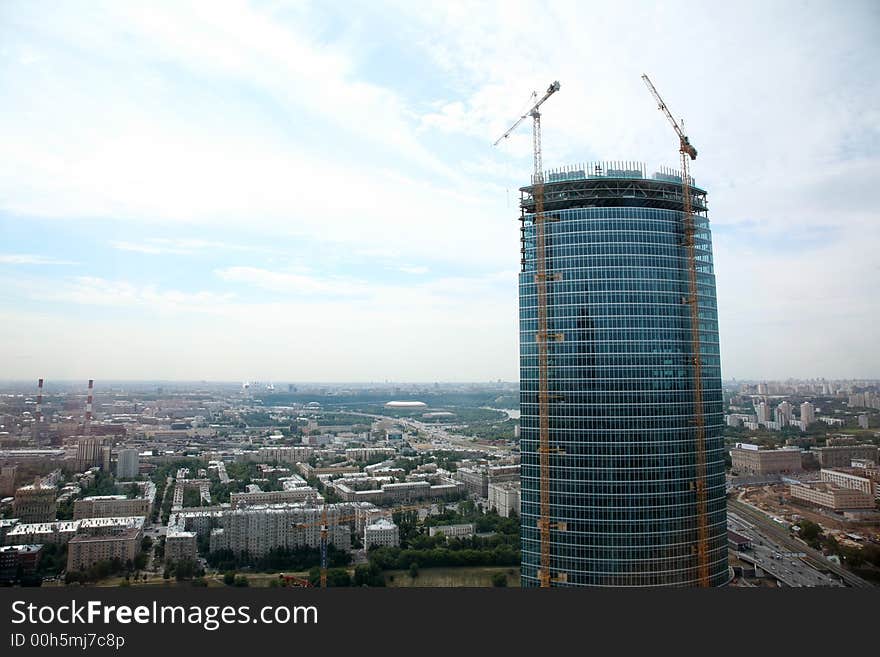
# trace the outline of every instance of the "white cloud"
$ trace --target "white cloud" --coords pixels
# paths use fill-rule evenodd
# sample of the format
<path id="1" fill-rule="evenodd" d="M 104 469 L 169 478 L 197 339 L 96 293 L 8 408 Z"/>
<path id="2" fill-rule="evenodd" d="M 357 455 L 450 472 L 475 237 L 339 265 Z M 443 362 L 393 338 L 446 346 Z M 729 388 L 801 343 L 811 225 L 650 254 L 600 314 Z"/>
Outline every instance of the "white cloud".
<path id="1" fill-rule="evenodd" d="M 399 271 L 410 274 L 415 275 L 423 275 L 429 273 L 429 268 L 425 266 L 399 266 Z"/>
<path id="2" fill-rule="evenodd" d="M 370 294 L 372 289 L 371 285 L 365 281 L 356 280 L 339 277 L 324 278 L 298 273 L 281 272 L 246 266 L 237 266 L 216 270 L 215 274 L 224 281 L 252 285 L 266 290 L 289 293 L 295 295 L 312 295 L 349 296 Z"/>
<path id="3" fill-rule="evenodd" d="M 109 243 L 114 249 L 151 255 L 191 255 L 199 252 L 210 251 L 252 251 L 263 250 L 248 246 L 219 241 L 188 239 L 148 238 L 137 242 L 122 240 L 114 240 Z"/>
<path id="4" fill-rule="evenodd" d="M 161 256 L 250 249 L 222 243 L 220 234 L 237 230 L 278 245 L 278 261 L 214 267 L 191 283 L 203 292 L 176 290 L 130 278 L 122 262 L 118 273 L 61 282 L 56 300 L 148 311 L 153 305 L 165 311 L 154 338 L 167 349 L 177 339 L 224 350 L 224 362 L 272 368 L 286 347 L 311 378 L 379 377 L 389 354 L 409 378 L 439 377 L 457 362 L 463 371 L 516 377 L 517 190 L 532 168 L 528 122 L 495 150 L 490 144 L 524 111 L 528 94 L 559 78 L 563 88 L 544 108 L 544 160 L 547 167 L 599 158 L 643 160 L 650 166 L 676 163 L 676 139 L 638 77 L 647 70 L 701 151 L 693 173 L 708 190 L 715 237 L 725 374 L 777 376 L 863 372 L 880 366 L 867 328 L 878 324 L 874 187 L 880 175 L 880 87 L 870 84 L 877 58 L 876 13 L 867 3 L 806 12 L 755 3 L 694 12 L 692 3 L 612 4 L 562 2 L 414 3 L 393 1 L 375 8 L 385 37 L 416 45 L 409 66 L 426 74 L 418 81 L 389 59 L 367 65 L 351 25 L 322 26 L 312 5 L 280 7 L 242 3 L 104 4 L 83 7 L 21 4 L 6 9 L 0 28 L 0 53 L 9 64 L 0 77 L 0 214 L 75 222 L 83 218 L 114 228 L 138 223 L 166 237 L 139 239 L 144 227 L 107 236 L 116 250 Z M 404 281 L 378 284 L 367 273 L 333 276 L 334 266 L 349 273 L 365 260 L 382 272 L 401 271 Z M 280 337 L 252 346 L 253 317 L 271 317 Z M 283 257 L 286 244 L 300 245 L 312 268 L 291 269 Z M 7 264 L 75 264 L 62 259 L 13 254 L 0 257 Z M 685 67 L 677 34 L 684 14 L 693 37 Z M 298 345 L 318 341 L 328 365 Z M 231 326 L 224 337 L 214 337 L 216 315 Z M 246 302 L 246 293 L 277 297 L 270 303 Z M 199 365 L 189 354 L 174 352 L 181 364 Z M 205 240 L 179 238 L 198 230 Z M 369 344 L 369 355 L 347 345 Z"/>
<path id="5" fill-rule="evenodd" d="M 76 265 L 80 263 L 74 261 L 64 260 L 46 256 L 30 254 L 0 254 L 0 264 L 21 265 Z"/>
<path id="6" fill-rule="evenodd" d="M 32 281 L 22 286 L 34 299 L 87 306 L 100 306 L 118 308 L 140 308 L 149 312 L 168 313 L 175 314 L 183 311 L 221 313 L 236 296 L 231 293 L 220 294 L 208 291 L 189 292 L 170 289 L 160 289 L 154 285 L 141 285 L 126 281 L 110 280 L 99 277 L 83 276 L 70 279 L 57 286 L 41 285 Z"/>

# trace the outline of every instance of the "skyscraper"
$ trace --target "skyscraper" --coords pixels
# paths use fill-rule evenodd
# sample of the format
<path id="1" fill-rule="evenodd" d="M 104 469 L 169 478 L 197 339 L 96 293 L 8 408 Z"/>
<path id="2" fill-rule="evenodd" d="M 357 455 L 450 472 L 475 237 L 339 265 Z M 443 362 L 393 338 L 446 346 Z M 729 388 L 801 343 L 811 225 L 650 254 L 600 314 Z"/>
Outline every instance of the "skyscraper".
<path id="1" fill-rule="evenodd" d="M 547 302 L 550 412 L 551 575 L 554 586 L 686 587 L 698 584 L 694 375 L 681 176 L 669 169 L 647 177 L 642 164 L 600 164 L 545 173 Z M 709 580 L 714 587 L 728 582 L 721 386 L 715 284 L 705 190 L 692 187 L 696 230 L 703 402 L 705 428 Z M 522 477 L 522 586 L 537 586 L 540 560 L 539 515 L 540 511 L 536 251 L 532 187 L 521 188 L 522 271 L 520 277 L 521 425 Z"/>

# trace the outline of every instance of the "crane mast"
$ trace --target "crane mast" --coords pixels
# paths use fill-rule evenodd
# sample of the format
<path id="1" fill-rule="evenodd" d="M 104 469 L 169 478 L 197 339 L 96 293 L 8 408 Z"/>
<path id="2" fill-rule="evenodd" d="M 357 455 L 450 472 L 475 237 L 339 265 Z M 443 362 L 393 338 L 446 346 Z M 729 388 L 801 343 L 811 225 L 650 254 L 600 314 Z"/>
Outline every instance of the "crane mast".
<path id="1" fill-rule="evenodd" d="M 540 106 L 560 88 L 560 82 L 554 81 L 548 88 L 544 95 L 497 140 L 495 145 L 507 137 L 530 115 L 533 120 L 533 157 L 534 169 L 532 191 L 534 202 L 534 221 L 536 237 L 535 278 L 537 297 L 537 312 L 538 328 L 535 338 L 538 354 L 539 443 L 539 492 L 540 510 L 537 524 L 540 537 L 540 568 L 537 572 L 541 588 L 548 588 L 551 584 L 551 563 L 550 456 L 552 450 L 549 437 L 549 384 L 548 341 L 561 339 L 561 334 L 550 335 L 548 329 L 546 243 L 544 204 L 544 178 L 542 160 Z"/>
<path id="2" fill-rule="evenodd" d="M 684 230 L 684 244 L 686 251 L 688 270 L 688 294 L 684 301 L 689 307 L 690 313 L 695 435 L 695 478 L 694 487 L 696 499 L 697 541 L 696 545 L 698 582 L 700 587 L 710 587 L 707 485 L 705 429 L 702 377 L 702 370 L 696 251 L 696 228 L 693 211 L 689 170 L 689 160 L 695 160 L 698 152 L 671 113 L 647 75 L 641 77 L 679 138 L 679 150 L 681 162 Z"/>

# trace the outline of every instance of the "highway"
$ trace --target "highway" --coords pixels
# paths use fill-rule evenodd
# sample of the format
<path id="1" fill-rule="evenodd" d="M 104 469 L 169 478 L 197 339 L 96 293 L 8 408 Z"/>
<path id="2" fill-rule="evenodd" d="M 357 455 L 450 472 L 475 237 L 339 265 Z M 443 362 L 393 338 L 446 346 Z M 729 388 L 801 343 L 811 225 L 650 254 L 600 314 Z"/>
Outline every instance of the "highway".
<path id="1" fill-rule="evenodd" d="M 857 576 L 840 566 L 827 560 L 818 552 L 799 540 L 792 537 L 784 526 L 776 522 L 759 510 L 751 506 L 732 499 L 728 499 L 728 511 L 754 525 L 756 529 L 767 539 L 783 547 L 789 552 L 804 553 L 802 559 L 815 568 L 832 572 L 850 586 L 858 588 L 874 588 L 871 583 Z"/>
<path id="2" fill-rule="evenodd" d="M 739 559 L 752 564 L 768 573 L 784 584 L 791 587 L 839 587 L 843 585 L 839 579 L 822 572 L 812 567 L 801 558 L 806 555 L 803 551 L 791 552 L 784 547 L 766 537 L 750 523 L 731 511 L 728 516 L 729 526 L 735 531 L 751 539 L 752 545 L 747 551 L 736 552 Z"/>

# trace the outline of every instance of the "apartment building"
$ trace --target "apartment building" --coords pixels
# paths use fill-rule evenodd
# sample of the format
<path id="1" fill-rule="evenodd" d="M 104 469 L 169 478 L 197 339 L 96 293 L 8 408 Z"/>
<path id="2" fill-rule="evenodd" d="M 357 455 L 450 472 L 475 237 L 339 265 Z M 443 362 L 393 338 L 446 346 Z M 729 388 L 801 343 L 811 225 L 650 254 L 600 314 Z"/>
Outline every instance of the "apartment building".
<path id="1" fill-rule="evenodd" d="M 364 548 L 369 549 L 372 547 L 399 547 L 400 543 L 399 533 L 399 529 L 397 525 L 386 518 L 380 518 L 373 523 L 366 526 L 364 530 Z"/>
<path id="2" fill-rule="evenodd" d="M 509 517 L 512 515 L 519 515 L 520 509 L 520 503 L 521 485 L 519 481 L 506 481 L 508 482 L 493 483 L 489 484 L 487 488 L 488 492 L 489 508 L 496 510 L 498 514 L 504 517 Z"/>
<path id="3" fill-rule="evenodd" d="M 796 448 L 786 448 L 770 450 L 760 449 L 756 446 L 738 442 L 735 447 L 730 450 L 733 471 L 740 474 L 754 474 L 759 475 L 785 473 L 793 473 L 802 471 L 802 459 L 800 450 Z"/>
<path id="4" fill-rule="evenodd" d="M 55 520 L 57 508 L 56 499 L 57 491 L 55 486 L 46 486 L 38 479 L 32 484 L 16 488 L 13 504 L 13 515 L 21 521 L 27 523 L 50 522 Z"/>
<path id="5" fill-rule="evenodd" d="M 118 559 L 123 562 L 134 559 L 140 550 L 143 533 L 140 529 L 132 528 L 121 529 L 123 530 L 92 535 L 88 534 L 81 534 L 74 537 L 68 542 L 68 555 L 67 568 L 68 572 L 85 570 L 99 561 Z"/>

